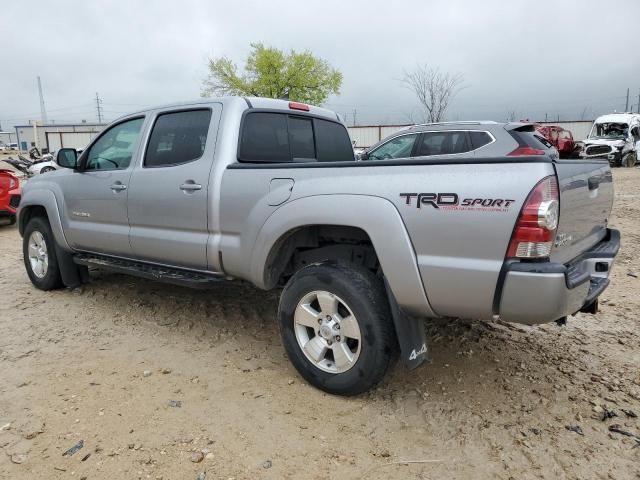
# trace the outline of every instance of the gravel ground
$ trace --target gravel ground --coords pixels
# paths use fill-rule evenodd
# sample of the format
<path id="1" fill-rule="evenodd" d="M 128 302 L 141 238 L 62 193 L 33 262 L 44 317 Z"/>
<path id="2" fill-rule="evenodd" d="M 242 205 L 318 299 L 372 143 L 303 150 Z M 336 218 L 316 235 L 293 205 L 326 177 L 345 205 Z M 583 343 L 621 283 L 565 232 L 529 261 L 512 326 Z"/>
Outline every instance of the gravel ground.
<path id="1" fill-rule="evenodd" d="M 599 315 L 576 315 L 563 328 L 554 324 L 532 327 L 462 320 L 429 322 L 430 363 L 411 373 L 398 364 L 379 388 L 363 396 L 347 399 L 329 396 L 303 383 L 284 356 L 276 326 L 277 292 L 263 292 L 241 282 L 224 284 L 211 291 L 196 291 L 118 275 L 100 274 L 83 290 L 44 292 L 32 288 L 22 266 L 21 240 L 15 227 L 0 227 L 0 398 L 0 478 L 23 479 L 332 479 L 514 478 L 640 479 L 640 347 L 639 343 L 640 261 L 635 253 L 640 247 L 640 169 L 614 171 L 617 192 L 613 224 L 623 232 L 623 246 Z M 82 440 L 82 448 L 72 455 L 62 454 Z"/>

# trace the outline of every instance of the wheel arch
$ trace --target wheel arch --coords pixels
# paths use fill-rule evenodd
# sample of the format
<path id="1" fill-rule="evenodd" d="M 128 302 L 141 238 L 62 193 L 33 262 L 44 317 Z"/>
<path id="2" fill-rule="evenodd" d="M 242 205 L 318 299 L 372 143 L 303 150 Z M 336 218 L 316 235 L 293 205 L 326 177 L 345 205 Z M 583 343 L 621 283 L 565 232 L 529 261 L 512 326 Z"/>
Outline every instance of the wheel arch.
<path id="1" fill-rule="evenodd" d="M 64 235 L 60 213 L 54 193 L 47 190 L 29 190 L 23 194 L 20 202 L 18 214 L 18 227 L 20 235 L 23 235 L 25 227 L 30 219 L 37 216 L 44 216 L 48 220 L 57 244 L 64 249 L 70 251 L 71 249 Z"/>
<path id="2" fill-rule="evenodd" d="M 399 305 L 409 313 L 419 316 L 435 316 L 429 304 L 418 269 L 414 250 L 400 214 L 392 203 L 381 197 L 345 194 L 341 195 L 322 195 L 305 197 L 288 202 L 274 212 L 267 220 L 258 233 L 251 258 L 251 280 L 260 287 L 268 289 L 274 287 L 279 279 L 283 264 L 287 264 L 295 250 L 310 229 L 333 227 L 339 232 L 349 232 L 360 235 L 363 245 L 370 241 L 371 248 Z"/>

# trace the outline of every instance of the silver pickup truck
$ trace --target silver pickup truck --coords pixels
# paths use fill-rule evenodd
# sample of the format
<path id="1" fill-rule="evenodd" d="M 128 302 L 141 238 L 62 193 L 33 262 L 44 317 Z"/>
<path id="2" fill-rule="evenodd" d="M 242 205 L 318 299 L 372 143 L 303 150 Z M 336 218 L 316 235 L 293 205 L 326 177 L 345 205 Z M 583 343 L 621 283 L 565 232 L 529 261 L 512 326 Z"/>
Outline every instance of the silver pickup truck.
<path id="1" fill-rule="evenodd" d="M 458 145 L 465 145 L 466 136 L 513 146 L 512 155 L 490 156 L 491 149 L 423 156 L 355 161 L 347 130 L 334 112 L 300 103 L 260 98 L 221 98 L 145 110 L 118 119 L 101 133 L 79 157 L 74 149 L 60 149 L 56 160 L 63 169 L 27 181 L 18 214 L 26 271 L 36 288 L 74 287 L 89 280 L 88 266 L 195 287 L 210 287 L 223 280 L 243 279 L 262 289 L 282 288 L 278 319 L 284 348 L 298 371 L 309 383 L 334 394 L 352 395 L 370 389 L 382 379 L 397 351 L 410 368 L 422 364 L 427 352 L 423 319 L 437 317 L 493 319 L 531 324 L 562 320 L 578 312 L 595 312 L 620 244 L 619 233 L 607 227 L 613 199 L 612 177 L 607 160 L 558 160 L 555 151 L 538 141 L 531 124 L 466 123 L 464 127 L 448 124 L 422 127 L 416 135 L 426 135 L 429 130 L 458 134 Z"/>

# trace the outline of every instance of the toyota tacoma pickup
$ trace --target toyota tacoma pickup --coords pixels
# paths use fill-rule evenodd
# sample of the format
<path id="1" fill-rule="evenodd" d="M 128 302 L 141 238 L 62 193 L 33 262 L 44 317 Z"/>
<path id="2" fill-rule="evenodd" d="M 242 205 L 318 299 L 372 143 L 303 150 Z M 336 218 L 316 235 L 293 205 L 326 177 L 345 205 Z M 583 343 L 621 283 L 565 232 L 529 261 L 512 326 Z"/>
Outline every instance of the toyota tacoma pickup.
<path id="1" fill-rule="evenodd" d="M 261 289 L 282 288 L 277 316 L 284 348 L 294 366 L 309 383 L 333 394 L 354 395 L 377 385 L 398 353 L 410 368 L 423 363 L 427 353 L 423 319 L 438 317 L 487 319 L 530 324 L 558 321 L 578 312 L 595 312 L 619 247 L 619 233 L 608 226 L 613 197 L 612 175 L 607 160 L 559 160 L 554 149 L 536 134 L 534 125 L 518 123 L 468 122 L 424 126 L 408 133 L 418 145 L 425 141 L 425 155 L 355 161 L 348 131 L 334 112 L 313 106 L 274 99 L 231 97 L 149 109 L 120 118 L 105 129 L 81 155 L 65 147 L 56 153 L 60 170 L 28 180 L 17 212 L 26 272 L 36 288 L 47 290 L 64 286 L 75 287 L 89 280 L 89 266 L 194 287 L 210 287 L 228 279 L 242 279 Z M 509 155 L 492 156 L 492 145 L 507 148 Z M 436 148 L 439 141 L 456 145 L 456 149 Z"/>

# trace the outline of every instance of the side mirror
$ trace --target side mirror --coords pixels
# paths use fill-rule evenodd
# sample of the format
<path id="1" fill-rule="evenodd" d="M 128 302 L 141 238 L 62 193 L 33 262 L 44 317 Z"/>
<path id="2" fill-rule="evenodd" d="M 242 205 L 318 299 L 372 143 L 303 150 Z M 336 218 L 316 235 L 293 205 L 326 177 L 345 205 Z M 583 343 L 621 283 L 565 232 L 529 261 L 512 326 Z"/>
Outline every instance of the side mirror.
<path id="1" fill-rule="evenodd" d="M 369 158 L 369 156 L 368 152 L 364 152 L 360 154 L 360 160 L 368 160 Z"/>
<path id="2" fill-rule="evenodd" d="M 56 162 L 61 167 L 73 169 L 77 168 L 77 162 L 78 156 L 76 150 L 72 148 L 63 148 L 57 151 Z"/>

